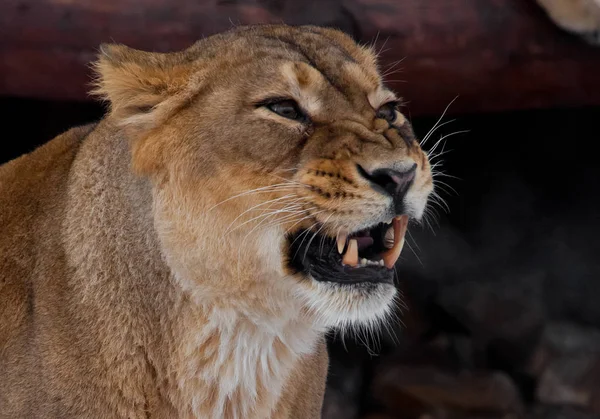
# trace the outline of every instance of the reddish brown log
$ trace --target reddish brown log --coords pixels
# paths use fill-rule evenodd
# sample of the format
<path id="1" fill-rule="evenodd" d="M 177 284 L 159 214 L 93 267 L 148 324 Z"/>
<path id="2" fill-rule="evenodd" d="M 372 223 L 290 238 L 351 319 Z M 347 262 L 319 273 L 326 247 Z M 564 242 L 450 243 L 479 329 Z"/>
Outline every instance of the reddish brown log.
<path id="1" fill-rule="evenodd" d="M 0 5 L 0 94 L 30 97 L 79 100 L 88 98 L 89 70 L 87 66 L 100 42 L 116 41 L 141 49 L 164 51 L 184 48 L 199 38 L 228 28 L 233 25 L 263 22 L 308 23 L 340 27 L 364 43 L 377 40 L 384 68 L 403 57 L 399 72 L 389 75 L 390 83 L 409 103 L 412 114 L 439 113 L 452 98 L 459 95 L 459 99 L 452 108 L 453 112 L 471 112 L 556 106 L 600 105 L 600 48 L 593 48 L 554 27 L 532 0 L 275 0 L 1 0 Z"/>

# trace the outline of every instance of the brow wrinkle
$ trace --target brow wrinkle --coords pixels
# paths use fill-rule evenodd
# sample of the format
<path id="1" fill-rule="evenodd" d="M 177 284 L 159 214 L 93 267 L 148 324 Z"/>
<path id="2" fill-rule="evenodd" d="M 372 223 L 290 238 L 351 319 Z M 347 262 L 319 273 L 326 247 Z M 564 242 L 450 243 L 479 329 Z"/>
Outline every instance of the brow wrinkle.
<path id="1" fill-rule="evenodd" d="M 319 72 L 327 82 L 331 86 L 351 102 L 350 92 L 346 92 L 342 85 L 336 81 L 334 77 L 321 69 L 303 46 L 298 44 L 291 38 L 283 36 L 261 34 L 260 37 L 265 39 L 274 40 L 279 42 L 290 48 L 304 58 L 307 64 Z M 337 45 L 333 43 L 330 39 L 323 37 L 323 39 L 327 41 L 329 45 L 335 48 L 347 61 L 355 63 L 357 62 Z"/>

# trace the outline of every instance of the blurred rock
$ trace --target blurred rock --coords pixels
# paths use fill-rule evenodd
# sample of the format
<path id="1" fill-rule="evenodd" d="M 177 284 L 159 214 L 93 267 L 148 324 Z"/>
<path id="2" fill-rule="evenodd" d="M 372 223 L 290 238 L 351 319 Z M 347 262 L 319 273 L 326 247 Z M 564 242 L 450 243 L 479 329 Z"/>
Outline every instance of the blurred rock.
<path id="1" fill-rule="evenodd" d="M 537 221 L 539 225 L 530 245 L 530 264 L 545 273 L 544 288 L 544 300 L 549 318 L 584 324 L 600 328 L 600 305 L 597 301 L 598 287 L 598 278 L 600 278 L 600 242 L 598 232 L 600 217 L 596 206 L 591 207 L 580 197 L 565 197 L 565 202 L 569 202 L 570 210 L 560 218 L 547 219 L 543 222 Z M 582 177 L 592 177 L 594 173 L 582 173 Z M 569 193 L 575 195 L 584 193 L 576 190 Z"/>
<path id="2" fill-rule="evenodd" d="M 571 406 L 548 406 L 542 405 L 534 407 L 531 412 L 526 415 L 525 419 L 600 419 L 600 415 L 586 412 Z"/>
<path id="3" fill-rule="evenodd" d="M 600 329 L 588 327 L 566 322 L 552 322 L 547 325 L 544 331 L 543 338 L 541 343 L 551 352 L 562 355 L 579 354 L 596 354 L 600 353 Z"/>
<path id="4" fill-rule="evenodd" d="M 554 323 L 547 327 L 538 353 L 545 354 L 539 357 L 545 360 L 538 367 L 540 374 L 536 397 L 540 402 L 551 405 L 566 405 L 577 406 L 590 412 L 600 414 L 600 334 L 599 330 L 566 323 Z"/>
<path id="5" fill-rule="evenodd" d="M 486 414 L 503 415 L 512 413 L 517 414 L 523 411 L 523 405 L 517 388 L 508 376 L 500 372 L 468 372 L 456 373 L 444 372 L 440 369 L 428 366 L 388 365 L 380 365 L 376 372 L 372 389 L 372 393 L 385 408 L 387 413 L 405 412 L 408 408 L 404 404 L 409 398 L 421 403 L 424 409 L 420 414 L 429 414 L 437 417 L 435 410 L 442 411 L 447 411 L 450 416 L 458 414 Z M 409 408 L 414 412 L 416 404 Z"/>
<path id="6" fill-rule="evenodd" d="M 540 298 L 542 282 L 540 276 L 515 273 L 507 274 L 506 277 L 493 278 L 494 272 L 487 275 L 482 274 L 477 278 L 441 288 L 437 303 L 468 329 L 475 346 L 475 350 L 481 357 L 479 366 L 491 367 L 512 370 L 519 367 L 528 360 L 531 354 L 536 347 L 542 331 L 545 318 L 542 302 Z"/>

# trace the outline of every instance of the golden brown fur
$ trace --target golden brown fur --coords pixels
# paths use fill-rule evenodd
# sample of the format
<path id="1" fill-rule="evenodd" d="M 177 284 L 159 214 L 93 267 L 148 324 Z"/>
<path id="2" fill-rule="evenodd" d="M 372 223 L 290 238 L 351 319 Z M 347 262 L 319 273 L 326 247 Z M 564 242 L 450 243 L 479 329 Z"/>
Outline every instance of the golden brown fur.
<path id="1" fill-rule="evenodd" d="M 316 27 L 259 26 L 243 27 L 201 41 L 181 53 L 150 54 L 115 45 L 101 47 L 96 91 L 110 103 L 110 112 L 99 124 L 72 129 L 33 152 L 0 166 L 0 418 L 177 418 L 319 418 L 327 370 L 323 333 L 329 328 L 352 321 L 370 323 L 385 316 L 396 291 L 389 285 L 372 291 L 340 289 L 288 272 L 286 233 L 321 222 L 324 233 L 332 235 L 341 227 L 356 230 L 388 218 L 389 199 L 373 190 L 356 172 L 356 163 L 371 168 L 417 163 L 417 177 L 405 201 L 413 217 L 420 218 L 432 186 L 429 163 L 402 114 L 392 128 L 375 117 L 375 109 L 394 96 L 382 86 L 374 55 L 340 32 Z M 270 96 L 291 96 L 311 114 L 310 127 L 278 116 L 256 103 Z M 281 209 L 264 216 L 263 209 Z"/>
<path id="2" fill-rule="evenodd" d="M 543 7 L 553 21 L 563 29 L 581 36 L 589 42 L 593 44 L 600 45 L 600 0 L 537 0 L 539 4 Z"/>

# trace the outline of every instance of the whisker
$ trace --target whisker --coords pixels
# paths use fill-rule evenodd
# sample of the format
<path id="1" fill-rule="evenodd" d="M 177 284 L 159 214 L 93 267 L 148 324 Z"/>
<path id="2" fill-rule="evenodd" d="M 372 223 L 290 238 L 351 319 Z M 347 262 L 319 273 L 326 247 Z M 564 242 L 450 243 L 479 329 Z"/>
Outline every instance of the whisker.
<path id="1" fill-rule="evenodd" d="M 409 248 L 416 258 L 421 265 L 424 266 L 422 262 L 417 254 L 408 241 L 406 241 L 406 246 L 407 244 Z"/>
<path id="2" fill-rule="evenodd" d="M 463 180 L 462 178 L 447 174 L 447 173 L 437 171 L 434 173 L 432 173 L 432 177 L 435 179 L 437 177 L 446 177 L 454 179 L 461 181 Z"/>
<path id="3" fill-rule="evenodd" d="M 457 100 L 459 96 L 458 95 L 453 99 L 452 99 L 448 105 L 447 105 L 439 119 L 437 121 L 434 125 L 434 126 L 426 136 L 425 138 L 429 138 L 428 137 L 439 123 L 441 122 L 443 118 L 446 114 L 452 104 Z M 421 147 L 427 140 L 425 139 L 421 142 Z"/>
<path id="4" fill-rule="evenodd" d="M 285 209 L 285 206 L 283 209 L 275 210 L 274 212 L 268 213 L 263 213 L 248 220 L 240 224 L 231 230 L 230 228 L 235 221 L 226 229 L 225 234 L 228 234 L 238 229 L 247 224 L 259 219 L 263 217 L 270 216 L 268 215 L 284 212 L 286 212 L 293 208 L 289 208 Z M 269 208 L 268 208 L 263 211 L 268 211 L 271 209 Z M 291 204 L 295 204 L 293 203 L 297 201 L 293 201 L 289 203 Z M 237 220 L 241 216 L 239 216 L 235 219 Z M 301 208 L 301 206 L 299 206 L 295 208 Z M 249 211 L 245 211 L 244 213 L 248 212 Z M 297 204 L 300 205 L 302 204 Z"/>
<path id="5" fill-rule="evenodd" d="M 329 216 L 325 221 L 321 223 L 321 227 L 315 232 L 307 244 L 305 253 L 304 258 L 305 259 L 310 245 L 314 239 L 318 234 L 325 226 L 329 219 L 335 214 L 333 213 L 329 215 Z"/>
<path id="6" fill-rule="evenodd" d="M 238 273 L 238 277 L 239 279 L 240 272 L 241 250 L 244 246 L 243 245 L 250 235 L 259 228 L 264 221 L 268 219 L 268 216 L 267 218 L 263 218 L 263 220 L 257 224 L 254 228 L 249 231 L 242 240 L 240 245 L 238 247 L 238 264 L 237 269 Z M 303 210 L 305 211 L 300 211 L 297 215 L 296 213 L 283 217 L 284 218 L 291 217 L 295 217 L 299 214 L 301 214 L 307 210 Z M 276 213 L 270 213 L 272 214 L 267 214 L 270 216 L 276 215 Z M 264 228 L 268 227 L 268 225 L 267 224 Z"/>
<path id="7" fill-rule="evenodd" d="M 273 173 L 269 173 L 269 175 L 276 178 L 287 181 L 289 184 L 296 185 L 306 188 L 310 185 L 305 184 L 301 182 L 296 181 L 292 179 L 288 179 L 274 174 Z"/>
<path id="8" fill-rule="evenodd" d="M 456 195 L 458 195 L 458 192 L 453 187 L 446 183 L 440 180 L 436 180 L 434 184 L 436 186 L 441 186 L 439 187 L 443 190 L 445 190 L 446 189 L 440 187 L 444 186 L 448 188 Z M 446 192 L 448 193 L 447 190 Z"/>
<path id="9" fill-rule="evenodd" d="M 294 172 L 298 170 L 297 166 L 296 168 L 282 169 L 277 169 L 277 171 L 284 172 Z"/>
<path id="10" fill-rule="evenodd" d="M 252 229 L 246 235 L 242 241 L 243 244 L 247 238 L 255 231 L 259 228 L 260 228 L 263 223 L 271 217 L 283 212 L 288 212 L 290 211 L 278 210 L 273 212 L 272 212 L 268 215 L 269 216 L 264 218 Z M 299 215 L 297 214 L 301 214 L 305 211 L 294 211 L 293 213 L 282 218 L 291 217 L 295 217 Z M 269 223 L 263 227 L 265 228 L 269 227 Z"/>
<path id="11" fill-rule="evenodd" d="M 434 204 L 436 204 L 442 208 L 446 213 L 450 213 L 450 209 L 446 202 L 445 201 L 438 193 L 434 191 L 431 195 L 431 199 Z"/>
<path id="12" fill-rule="evenodd" d="M 246 191 L 236 195 L 230 197 L 210 207 L 207 211 L 210 211 L 226 202 L 239 197 L 244 196 L 255 193 L 267 193 L 284 190 L 287 188 L 290 188 L 290 190 L 294 190 L 295 186 L 293 184 L 285 183 L 270 185 Z"/>
<path id="13" fill-rule="evenodd" d="M 374 49 L 375 45 L 376 46 L 380 33 L 379 29 L 374 39 L 368 44 L 371 49 Z M 378 55 L 376 52 L 376 56 Z"/>
<path id="14" fill-rule="evenodd" d="M 416 242 L 416 241 L 412 235 L 409 229 L 407 229 L 407 232 L 410 238 L 413 242 L 415 245 L 417 249 L 418 250 L 420 251 L 421 250 L 417 243 Z"/>
<path id="15" fill-rule="evenodd" d="M 323 248 L 326 237 L 327 236 L 323 235 L 321 237 L 319 249 L 319 255 L 322 255 L 323 251 Z M 338 232 L 339 234 L 339 230 L 338 228 Z M 337 239 L 337 234 L 336 237 Z"/>
<path id="16" fill-rule="evenodd" d="M 424 138 L 420 141 L 420 145 L 423 146 L 434 133 L 440 128 L 446 125 L 456 121 L 456 119 L 452 119 L 450 120 L 445 122 L 438 125 L 434 125 L 428 132 Z"/>
<path id="17" fill-rule="evenodd" d="M 248 209 L 247 209 L 237 216 L 226 229 L 225 232 L 226 233 L 228 232 L 230 227 L 240 218 L 247 213 L 255 209 L 268 204 L 297 196 L 294 194 L 289 194 L 281 197 L 270 200 L 265 201 L 253 206 Z"/>
<path id="18" fill-rule="evenodd" d="M 300 243 L 300 244 L 293 257 L 291 258 L 293 259 L 297 256 L 298 252 L 302 246 L 305 240 L 308 236 L 310 232 L 313 227 L 319 224 L 318 220 L 317 222 L 314 223 L 297 237 L 292 243 L 293 244 L 300 236 L 304 236 L 304 237 Z"/>
<path id="19" fill-rule="evenodd" d="M 459 130 L 461 131 L 456 131 L 449 134 L 447 134 L 441 137 L 435 144 L 428 152 L 428 156 L 432 154 L 437 148 L 440 143 L 444 140 L 452 136 L 459 134 L 471 132 L 468 130 Z"/>
<path id="20" fill-rule="evenodd" d="M 267 227 L 278 227 L 292 221 L 299 216 L 306 213 L 306 210 L 304 210 L 299 212 L 299 214 L 294 214 L 288 215 L 277 220 L 276 221 L 276 222 L 265 225 L 265 229 Z M 304 217 L 296 221 L 296 223 L 300 222 L 304 219 L 308 218 L 310 217 Z"/>
<path id="21" fill-rule="evenodd" d="M 404 57 L 390 64 L 383 72 L 381 76 L 384 77 L 392 73 L 394 69 L 406 59 L 406 57 Z"/>
<path id="22" fill-rule="evenodd" d="M 287 229 L 285 233 L 287 233 L 298 224 L 306 219 L 311 218 L 315 218 L 313 217 L 328 210 L 324 209 L 322 210 L 321 210 L 311 213 L 307 210 L 308 215 L 295 223 Z M 297 239 L 297 238 L 291 243 L 293 244 Z"/>
<path id="23" fill-rule="evenodd" d="M 389 35 L 383 43 L 377 55 L 379 56 L 380 55 L 384 52 L 390 50 L 388 49 L 384 50 L 385 47 L 390 38 Z"/>
<path id="24" fill-rule="evenodd" d="M 452 149 L 447 149 L 449 150 L 444 150 L 439 153 L 436 154 L 430 157 L 428 157 L 430 161 L 438 158 L 453 151 Z"/>
<path id="25" fill-rule="evenodd" d="M 434 229 L 430 221 L 430 218 L 433 218 L 435 221 L 435 213 L 433 209 L 434 208 L 429 207 L 425 209 L 425 214 L 423 219 L 429 229 L 434 235 L 435 236 L 436 234 Z"/>
<path id="26" fill-rule="evenodd" d="M 393 327 L 394 322 L 394 318 L 393 312 L 395 311 L 396 301 L 396 294 L 393 299 L 394 307 L 387 312 L 384 319 L 379 323 L 383 325 L 388 336 L 391 338 L 393 345 L 399 345 L 400 343 L 399 339 Z"/>

